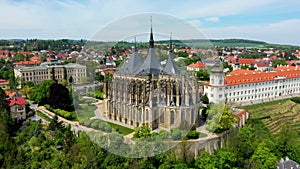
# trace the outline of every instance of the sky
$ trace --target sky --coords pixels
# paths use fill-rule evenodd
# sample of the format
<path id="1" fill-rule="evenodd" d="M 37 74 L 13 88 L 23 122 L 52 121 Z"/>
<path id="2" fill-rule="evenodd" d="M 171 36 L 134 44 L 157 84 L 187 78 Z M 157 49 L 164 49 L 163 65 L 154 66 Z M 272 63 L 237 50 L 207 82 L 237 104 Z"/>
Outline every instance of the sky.
<path id="1" fill-rule="evenodd" d="M 169 15 L 175 17 L 192 25 L 200 31 L 205 36 L 210 39 L 220 39 L 239 38 L 255 40 L 259 40 L 271 43 L 296 45 L 300 45 L 300 0 L 253 0 L 249 1 L 235 0 L 158 0 L 113 0 L 109 1 L 101 0 L 0 0 L 0 4 L 1 10 L 0 39 L 61 39 L 65 38 L 72 39 L 91 39 L 95 33 L 109 26 L 112 28 L 113 23 L 127 18 L 136 19 L 130 16 L 148 13 L 158 13 L 164 15 Z M 154 30 L 158 31 L 157 22 L 158 18 L 153 17 L 153 24 Z M 129 23 L 118 24 L 120 31 Z M 132 27 L 144 24 L 144 22 L 135 22 Z M 170 31 L 174 31 L 176 24 Z M 184 31 L 190 30 L 178 29 Z"/>

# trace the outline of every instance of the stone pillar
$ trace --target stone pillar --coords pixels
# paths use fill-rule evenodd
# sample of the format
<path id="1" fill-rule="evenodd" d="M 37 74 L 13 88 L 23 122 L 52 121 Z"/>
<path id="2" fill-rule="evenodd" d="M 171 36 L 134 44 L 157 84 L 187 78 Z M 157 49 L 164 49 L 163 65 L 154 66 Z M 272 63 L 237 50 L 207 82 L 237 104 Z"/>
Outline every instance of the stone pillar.
<path id="1" fill-rule="evenodd" d="M 167 106 L 170 106 L 171 100 L 171 88 L 170 81 L 168 80 L 166 80 L 166 87 L 167 93 L 166 91 L 167 95 Z"/>
<path id="2" fill-rule="evenodd" d="M 180 84 L 176 83 L 176 106 L 180 106 L 180 96 L 179 89 L 179 85 Z"/>

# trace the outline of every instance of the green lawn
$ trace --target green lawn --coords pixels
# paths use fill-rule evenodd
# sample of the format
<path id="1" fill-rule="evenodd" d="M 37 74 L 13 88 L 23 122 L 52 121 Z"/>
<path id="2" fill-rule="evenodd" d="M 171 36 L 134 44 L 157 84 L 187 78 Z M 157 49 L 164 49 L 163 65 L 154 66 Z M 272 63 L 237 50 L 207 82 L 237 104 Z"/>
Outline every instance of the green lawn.
<path id="1" fill-rule="evenodd" d="M 119 125 L 109 122 L 106 122 L 110 125 L 112 125 L 110 126 L 121 134 L 123 135 L 127 135 L 133 132 L 134 132 L 134 130 L 123 126 Z"/>
<path id="2" fill-rule="evenodd" d="M 40 111 L 38 109 L 36 112 L 38 116 L 39 116 L 45 120 L 51 122 L 51 118 Z"/>
<path id="3" fill-rule="evenodd" d="M 77 114 L 78 118 L 85 118 L 83 117 L 90 118 L 95 116 L 95 114 L 94 112 L 97 108 L 98 107 L 94 105 L 88 106 L 90 105 L 81 105 L 80 108 L 81 106 L 80 110 L 77 110 Z"/>

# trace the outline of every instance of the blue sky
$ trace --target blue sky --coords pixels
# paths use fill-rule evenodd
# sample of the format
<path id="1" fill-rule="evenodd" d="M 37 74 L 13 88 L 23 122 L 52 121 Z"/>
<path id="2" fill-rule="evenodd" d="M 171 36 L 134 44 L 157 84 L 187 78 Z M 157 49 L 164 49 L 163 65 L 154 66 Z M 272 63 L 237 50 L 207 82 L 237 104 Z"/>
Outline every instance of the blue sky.
<path id="1" fill-rule="evenodd" d="M 97 0 L 0 0 L 0 4 L 1 10 L 0 15 L 1 19 L 0 30 L 0 39 L 23 38 L 58 39 L 64 38 L 79 39 L 89 39 L 95 32 L 109 24 L 127 16 L 148 12 L 155 12 L 162 13 L 178 17 L 192 24 L 200 30 L 203 34 L 212 39 L 243 38 L 282 44 L 293 44 L 300 45 L 300 0 L 253 0 L 249 1 L 233 0 L 204 0 L 158 0 L 115 0 L 111 1 Z"/>

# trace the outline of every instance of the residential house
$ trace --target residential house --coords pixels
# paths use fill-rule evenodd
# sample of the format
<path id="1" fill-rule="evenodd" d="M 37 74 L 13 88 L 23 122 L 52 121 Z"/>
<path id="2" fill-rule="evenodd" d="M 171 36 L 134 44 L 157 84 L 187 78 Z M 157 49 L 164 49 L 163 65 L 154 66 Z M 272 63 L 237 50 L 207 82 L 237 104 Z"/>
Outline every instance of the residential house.
<path id="1" fill-rule="evenodd" d="M 19 121 L 20 120 L 25 120 L 26 118 L 26 102 L 24 97 L 20 97 L 21 95 L 15 92 L 6 92 L 7 96 L 8 96 L 9 104 L 10 109 L 12 118 L 13 118 Z"/>
<path id="2" fill-rule="evenodd" d="M 0 79 L 0 87 L 4 90 L 8 90 L 10 88 L 9 83 L 10 85 L 9 81 L 8 81 L 4 79 Z"/>
<path id="3" fill-rule="evenodd" d="M 187 70 L 190 71 L 195 71 L 204 70 L 206 67 L 206 65 L 201 62 L 196 62 L 198 63 L 193 63 L 187 66 Z"/>

